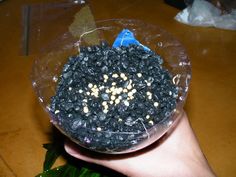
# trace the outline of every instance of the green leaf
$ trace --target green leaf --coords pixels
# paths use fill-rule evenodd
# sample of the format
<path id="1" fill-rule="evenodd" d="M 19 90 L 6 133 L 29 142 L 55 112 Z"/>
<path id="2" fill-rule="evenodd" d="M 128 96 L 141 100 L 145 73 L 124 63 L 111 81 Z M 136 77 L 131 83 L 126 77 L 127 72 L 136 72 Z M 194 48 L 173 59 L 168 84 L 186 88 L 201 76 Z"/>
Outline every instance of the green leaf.
<path id="1" fill-rule="evenodd" d="M 87 168 L 83 167 L 80 171 L 80 173 L 78 177 L 102 177 L 101 174 L 98 173 L 93 171 L 94 170 L 91 170 Z"/>
<path id="2" fill-rule="evenodd" d="M 59 166 L 61 167 L 57 167 L 53 169 L 45 171 L 42 173 L 37 175 L 36 177 L 61 177 L 66 167 L 64 166 Z"/>
<path id="3" fill-rule="evenodd" d="M 79 177 L 86 177 L 84 176 L 88 173 L 89 169 L 85 168 L 82 168 L 80 172 Z"/>
<path id="4" fill-rule="evenodd" d="M 103 177 L 98 173 L 94 172 L 94 171 L 84 167 L 81 169 L 76 167 L 69 164 L 65 164 L 65 165 L 54 168 L 50 170 L 45 171 L 42 173 L 37 175 L 36 177 Z"/>
<path id="5" fill-rule="evenodd" d="M 79 175 L 79 171 L 81 170 L 69 164 L 66 164 L 65 167 L 65 171 L 63 173 L 61 177 L 78 177 Z"/>
<path id="6" fill-rule="evenodd" d="M 43 147 L 47 150 L 44 163 L 44 171 L 36 176 L 37 177 L 108 177 L 106 176 L 96 172 L 95 171 L 85 167 L 81 164 L 79 165 L 82 165 L 78 167 L 78 162 L 74 161 L 74 159 L 68 158 L 66 164 L 52 169 L 51 168 L 58 157 L 64 153 L 65 153 L 63 144 L 50 143 L 48 144 L 44 144 Z"/>
<path id="7" fill-rule="evenodd" d="M 43 171 L 47 171 L 47 170 L 51 169 L 51 168 L 55 162 L 58 157 L 62 154 L 62 147 L 60 145 L 56 145 L 51 143 L 47 144 L 44 144 L 43 146 L 46 150 L 47 148 L 47 150 L 43 166 Z"/>
<path id="8" fill-rule="evenodd" d="M 80 169 L 78 169 L 68 164 L 64 164 L 66 165 L 61 166 L 45 171 L 42 173 L 37 175 L 36 177 L 79 177 L 79 173 Z"/>
<path id="9" fill-rule="evenodd" d="M 91 177 L 101 177 L 101 175 L 97 173 L 93 173 L 92 172 Z"/>

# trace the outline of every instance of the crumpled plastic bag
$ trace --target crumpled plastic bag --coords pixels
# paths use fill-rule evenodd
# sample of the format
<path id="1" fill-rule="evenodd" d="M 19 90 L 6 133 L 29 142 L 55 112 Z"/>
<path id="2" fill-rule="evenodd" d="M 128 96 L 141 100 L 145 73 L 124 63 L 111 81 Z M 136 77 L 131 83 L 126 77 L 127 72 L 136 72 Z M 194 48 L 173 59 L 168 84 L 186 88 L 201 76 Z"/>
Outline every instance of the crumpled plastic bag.
<path id="1" fill-rule="evenodd" d="M 231 12 L 227 14 L 222 14 L 222 11 L 210 3 L 204 0 L 195 0 L 191 6 L 189 6 L 175 16 L 175 20 L 176 20 L 182 23 L 194 26 L 213 27 L 224 29 L 232 30 L 236 30 L 236 9 L 231 10 Z"/>

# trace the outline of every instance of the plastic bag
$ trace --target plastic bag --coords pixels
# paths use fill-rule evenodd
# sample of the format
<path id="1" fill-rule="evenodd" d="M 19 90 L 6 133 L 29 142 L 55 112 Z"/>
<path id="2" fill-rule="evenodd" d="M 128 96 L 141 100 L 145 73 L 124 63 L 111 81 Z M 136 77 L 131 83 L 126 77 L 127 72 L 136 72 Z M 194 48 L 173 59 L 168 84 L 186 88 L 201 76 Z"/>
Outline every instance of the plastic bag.
<path id="1" fill-rule="evenodd" d="M 209 2 L 204 0 L 195 0 L 191 6 L 189 6 L 181 12 L 176 15 L 175 20 L 179 21 L 179 22 L 194 26 L 213 27 L 224 29 L 232 30 L 236 30 L 236 9 L 232 9 L 229 13 L 224 14 L 221 10 Z"/>

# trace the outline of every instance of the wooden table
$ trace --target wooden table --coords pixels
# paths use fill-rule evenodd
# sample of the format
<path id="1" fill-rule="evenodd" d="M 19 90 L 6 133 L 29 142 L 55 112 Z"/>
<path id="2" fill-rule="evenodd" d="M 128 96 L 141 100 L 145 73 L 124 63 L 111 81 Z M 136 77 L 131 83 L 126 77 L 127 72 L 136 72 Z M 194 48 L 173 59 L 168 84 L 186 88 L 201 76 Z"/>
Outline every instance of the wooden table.
<path id="1" fill-rule="evenodd" d="M 177 14 L 178 10 L 165 4 L 161 1 L 149 0 L 120 0 L 118 4 L 115 0 L 104 0 L 91 2 L 96 12 L 99 12 L 96 18 L 100 19 L 109 18 L 135 18 L 161 26 L 178 38 L 186 48 L 192 64 L 192 78 L 190 91 L 185 108 L 201 146 L 209 162 L 218 176 L 224 176 L 229 177 L 236 175 L 236 109 L 236 32 L 211 28 L 192 27 L 178 23 L 172 18 Z M 21 5 L 26 3 L 45 2 L 47 0 L 20 0 L 14 1 L 6 0 L 0 4 L 0 84 L 0 152 L 0 176 L 5 177 L 15 176 L 24 177 L 36 176 L 42 169 L 45 152 L 41 145 L 50 141 L 51 132 L 52 128 L 49 122 L 48 116 L 44 112 L 33 92 L 30 79 L 30 73 L 32 64 L 33 56 L 19 56 L 21 17 Z"/>

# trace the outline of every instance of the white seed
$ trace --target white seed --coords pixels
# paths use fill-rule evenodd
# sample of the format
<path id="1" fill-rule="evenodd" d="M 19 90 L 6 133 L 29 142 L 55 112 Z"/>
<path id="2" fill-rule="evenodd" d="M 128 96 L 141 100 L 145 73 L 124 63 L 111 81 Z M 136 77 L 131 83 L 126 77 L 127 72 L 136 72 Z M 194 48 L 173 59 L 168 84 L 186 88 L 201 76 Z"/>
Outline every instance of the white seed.
<path id="1" fill-rule="evenodd" d="M 116 84 L 116 82 L 112 82 L 112 86 L 115 86 Z"/>
<path id="2" fill-rule="evenodd" d="M 112 93 L 112 95 L 114 95 L 118 94 L 117 91 L 117 89 L 114 89 Z"/>
<path id="3" fill-rule="evenodd" d="M 119 76 L 119 75 L 115 73 L 116 74 L 112 74 L 113 79 L 114 78 L 118 78 Z"/>
<path id="4" fill-rule="evenodd" d="M 104 113 L 108 113 L 108 110 L 106 109 L 103 110 Z"/>
<path id="5" fill-rule="evenodd" d="M 104 74 L 103 77 L 106 81 L 109 77 L 107 76 L 109 75 Z"/>
<path id="6" fill-rule="evenodd" d="M 55 113 L 56 114 L 60 113 L 60 110 L 55 110 L 54 114 Z"/>
<path id="7" fill-rule="evenodd" d="M 87 99 L 83 99 L 82 101 L 87 103 Z"/>
<path id="8" fill-rule="evenodd" d="M 170 97 L 172 94 L 172 92 L 170 90 L 169 93 Z"/>
<path id="9" fill-rule="evenodd" d="M 104 109 L 108 110 L 108 108 L 109 108 L 107 104 L 106 106 L 105 104 Z"/>
<path id="10" fill-rule="evenodd" d="M 115 88 L 113 85 L 110 89 L 111 93 L 112 92 L 116 89 Z"/>
<path id="11" fill-rule="evenodd" d="M 122 97 L 123 96 L 118 96 L 118 100 L 119 98 L 121 101 Z"/>
<path id="12" fill-rule="evenodd" d="M 97 88 L 97 85 L 92 86 L 95 88 Z"/>
<path id="13" fill-rule="evenodd" d="M 147 82 L 147 86 L 151 86 L 151 83 Z"/>
<path id="14" fill-rule="evenodd" d="M 99 89 L 100 90 L 104 89 L 104 86 L 100 86 Z"/>
<path id="15" fill-rule="evenodd" d="M 123 92 L 126 93 L 129 91 L 127 89 L 123 89 Z"/>
<path id="16" fill-rule="evenodd" d="M 123 72 L 122 74 L 121 72 L 120 77 L 124 79 L 126 76 Z"/>
<path id="17" fill-rule="evenodd" d="M 114 101 L 116 98 L 113 94 L 111 97 L 111 101 L 112 99 Z"/>
<path id="18" fill-rule="evenodd" d="M 88 107 L 86 105 L 83 109 L 84 114 L 85 113 L 88 113 L 89 111 Z"/>
<path id="19" fill-rule="evenodd" d="M 132 89 L 132 87 L 133 86 L 129 85 L 127 87 L 128 90 Z"/>
<path id="20" fill-rule="evenodd" d="M 129 106 L 129 102 L 126 100 L 125 99 L 124 104 L 127 106 Z"/>
<path id="21" fill-rule="evenodd" d="M 107 102 L 105 101 L 103 102 L 102 103 L 103 106 L 107 105 Z"/>
<path id="22" fill-rule="evenodd" d="M 134 96 L 133 96 L 128 97 L 132 100 L 133 98 L 134 100 Z"/>
<path id="23" fill-rule="evenodd" d="M 105 79 L 104 82 L 105 83 L 108 81 Z"/>
<path id="24" fill-rule="evenodd" d="M 138 90 L 134 89 L 133 88 L 132 93 L 136 93 L 137 91 Z"/>
<path id="25" fill-rule="evenodd" d="M 83 89 L 82 91 L 80 88 L 79 93 L 83 93 Z"/>
<path id="26" fill-rule="evenodd" d="M 98 97 L 98 93 L 96 91 L 94 94 L 95 97 Z"/>
<path id="27" fill-rule="evenodd" d="M 90 88 L 94 87 L 93 86 L 93 84 L 89 83 L 88 86 Z"/>
<path id="28" fill-rule="evenodd" d="M 90 94 L 93 96 L 96 96 L 97 97 L 99 93 L 97 92 L 99 91 L 94 91 Z"/>
<path id="29" fill-rule="evenodd" d="M 103 129 L 101 127 L 97 127 L 97 131 L 101 131 Z"/>
<path id="30" fill-rule="evenodd" d="M 99 91 L 95 89 L 96 90 L 92 90 L 92 93 L 98 93 Z"/>
<path id="31" fill-rule="evenodd" d="M 132 92 L 128 92 L 128 97 L 134 96 L 133 95 L 133 93 Z"/>
<path id="32" fill-rule="evenodd" d="M 97 88 L 92 88 L 91 91 L 94 92 L 99 92 L 99 89 Z"/>
<path id="33" fill-rule="evenodd" d="M 152 99 L 152 95 L 150 95 L 149 94 L 148 99 Z"/>
<path id="34" fill-rule="evenodd" d="M 150 117 L 150 115 L 146 115 L 146 119 L 149 119 Z"/>
<path id="35" fill-rule="evenodd" d="M 157 107 L 159 106 L 159 103 L 158 102 L 154 102 L 154 106 Z"/>
<path id="36" fill-rule="evenodd" d="M 90 92 L 86 92 L 87 95 L 90 95 Z"/>
<path id="37" fill-rule="evenodd" d="M 68 90 L 71 91 L 72 89 L 72 87 L 69 87 Z"/>
<path id="38" fill-rule="evenodd" d="M 143 76 L 142 75 L 141 73 L 137 73 L 137 75 L 139 78 Z"/>
<path id="39" fill-rule="evenodd" d="M 154 125 L 154 123 L 151 119 L 148 123 L 152 125 Z"/>
<path id="40" fill-rule="evenodd" d="M 118 120 L 118 122 L 122 122 L 123 121 L 120 117 Z"/>
<path id="41" fill-rule="evenodd" d="M 108 103 L 112 104 L 115 102 L 111 101 Z"/>
<path id="42" fill-rule="evenodd" d="M 105 92 L 107 93 L 109 93 L 112 92 L 108 89 L 107 88 Z"/>
<path id="43" fill-rule="evenodd" d="M 115 88 L 113 92 L 114 92 L 114 95 L 119 94 L 120 94 L 118 88 Z"/>
<path id="44" fill-rule="evenodd" d="M 149 96 L 150 95 L 152 95 L 152 93 L 148 91 L 145 93 Z"/>
<path id="45" fill-rule="evenodd" d="M 115 102 L 115 104 L 119 104 L 120 103 L 120 99 L 116 99 Z"/>
<path id="46" fill-rule="evenodd" d="M 125 81 L 129 78 L 126 77 L 124 77 L 123 80 Z"/>
<path id="47" fill-rule="evenodd" d="M 123 87 L 122 89 L 121 87 L 117 89 L 117 94 L 119 94 L 123 91 Z"/>

